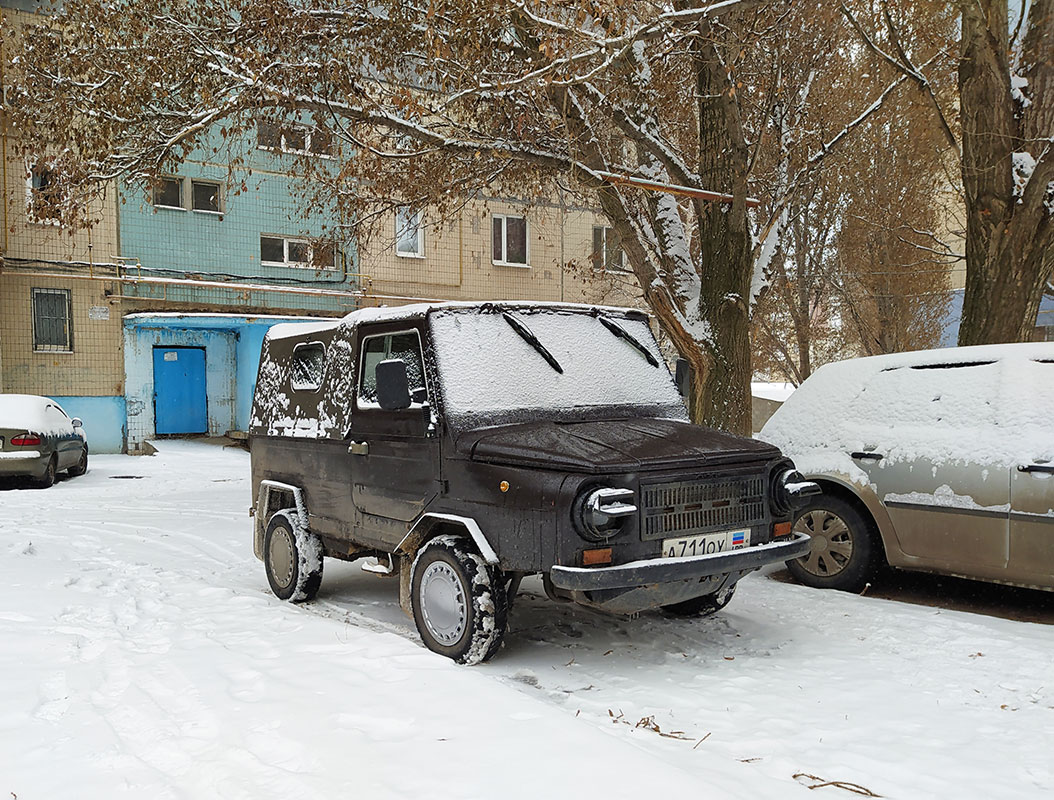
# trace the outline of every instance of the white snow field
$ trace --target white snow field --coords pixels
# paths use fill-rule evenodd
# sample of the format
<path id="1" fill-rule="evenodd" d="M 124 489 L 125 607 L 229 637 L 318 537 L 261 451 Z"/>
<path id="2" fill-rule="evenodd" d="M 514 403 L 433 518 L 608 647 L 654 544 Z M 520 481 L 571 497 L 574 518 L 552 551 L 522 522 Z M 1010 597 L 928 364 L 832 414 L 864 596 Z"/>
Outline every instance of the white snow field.
<path id="1" fill-rule="evenodd" d="M 165 442 L 155 457 L 95 456 L 88 474 L 43 490 L 0 490 L 0 797 L 27 800 L 70 798 L 588 798 L 855 798 L 866 792 L 888 798 L 1037 798 L 1054 796 L 1054 627 L 787 585 L 758 574 L 745 579 L 729 608 L 709 620 L 671 620 L 652 613 L 627 621 L 544 600 L 538 581 L 528 581 L 513 610 L 505 648 L 486 666 L 463 668 L 424 649 L 398 605 L 395 582 L 363 573 L 356 565 L 328 561 L 319 601 L 298 607 L 273 598 L 250 544 L 248 454 L 203 443 Z"/>

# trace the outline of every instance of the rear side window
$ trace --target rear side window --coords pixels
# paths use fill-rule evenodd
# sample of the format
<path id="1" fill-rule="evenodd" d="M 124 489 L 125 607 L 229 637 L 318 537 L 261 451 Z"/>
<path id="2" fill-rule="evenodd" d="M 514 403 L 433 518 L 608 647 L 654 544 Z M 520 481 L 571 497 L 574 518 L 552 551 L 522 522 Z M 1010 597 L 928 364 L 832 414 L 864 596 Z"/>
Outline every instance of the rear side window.
<path id="1" fill-rule="evenodd" d="M 290 376 L 291 385 L 294 390 L 301 391 L 316 391 L 320 388 L 325 368 L 325 359 L 326 353 L 325 346 L 320 342 L 301 343 L 294 347 Z"/>
<path id="2" fill-rule="evenodd" d="M 376 380 L 376 368 L 380 362 L 390 359 L 400 359 L 406 364 L 409 387 L 412 395 L 416 390 L 425 388 L 425 383 L 420 338 L 416 331 L 402 332 L 368 337 L 364 341 L 362 349 L 362 365 L 358 401 L 360 407 L 373 405 L 377 403 Z M 422 403 L 416 402 L 411 405 L 419 407 Z"/>

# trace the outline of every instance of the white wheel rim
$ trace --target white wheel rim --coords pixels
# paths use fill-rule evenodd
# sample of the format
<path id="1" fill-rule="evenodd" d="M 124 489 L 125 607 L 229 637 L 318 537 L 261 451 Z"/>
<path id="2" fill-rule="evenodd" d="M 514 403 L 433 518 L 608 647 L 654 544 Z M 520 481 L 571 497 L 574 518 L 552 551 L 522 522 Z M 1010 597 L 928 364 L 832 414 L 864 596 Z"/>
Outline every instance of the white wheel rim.
<path id="1" fill-rule="evenodd" d="M 457 643 L 462 637 L 466 628 L 468 613 L 467 597 L 462 583 L 454 569 L 446 562 L 438 561 L 427 566 L 422 576 L 420 587 L 421 610 L 425 625 L 431 636 L 443 646 L 451 646 Z"/>
<path id="2" fill-rule="evenodd" d="M 811 548 L 809 554 L 799 559 L 798 563 L 809 573 L 822 577 L 829 577 L 837 574 L 846 568 L 853 554 L 853 540 L 852 533 L 847 523 L 839 516 L 825 509 L 816 509 L 805 514 L 798 520 L 794 527 L 795 532 L 809 534 Z"/>
<path id="3" fill-rule="evenodd" d="M 283 589 L 287 588 L 293 581 L 293 546 L 291 534 L 284 528 L 276 528 L 271 535 L 269 550 L 269 559 L 274 580 Z"/>

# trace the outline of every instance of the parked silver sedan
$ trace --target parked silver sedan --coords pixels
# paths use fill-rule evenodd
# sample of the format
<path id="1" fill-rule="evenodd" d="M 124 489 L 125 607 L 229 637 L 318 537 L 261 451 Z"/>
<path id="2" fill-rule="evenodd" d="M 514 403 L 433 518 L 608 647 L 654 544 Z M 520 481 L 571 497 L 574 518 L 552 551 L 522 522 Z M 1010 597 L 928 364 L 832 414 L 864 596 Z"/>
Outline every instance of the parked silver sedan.
<path id="1" fill-rule="evenodd" d="M 59 404 L 49 398 L 31 395 L 0 394 L 0 477 L 28 477 L 35 487 L 46 488 L 54 484 L 57 474 L 65 470 L 71 476 L 83 475 L 88 469 L 88 444 L 81 420 L 69 417 Z"/>
<path id="2" fill-rule="evenodd" d="M 945 349 L 856 359 L 823 366 L 806 381 L 771 418 L 759 435 L 793 458 L 801 473 L 824 488 L 798 515 L 794 530 L 811 535 L 810 553 L 787 564 L 796 579 L 810 586 L 859 591 L 884 561 L 893 567 L 1054 590 L 1054 342 Z"/>

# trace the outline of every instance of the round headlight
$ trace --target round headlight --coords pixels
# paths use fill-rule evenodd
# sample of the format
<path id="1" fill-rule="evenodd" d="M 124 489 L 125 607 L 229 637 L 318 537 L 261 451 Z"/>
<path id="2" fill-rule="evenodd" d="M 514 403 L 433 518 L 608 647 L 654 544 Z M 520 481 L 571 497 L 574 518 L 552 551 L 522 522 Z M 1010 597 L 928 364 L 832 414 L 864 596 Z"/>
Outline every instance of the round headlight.
<path id="1" fill-rule="evenodd" d="M 633 490 L 607 487 L 592 487 L 580 493 L 572 508 L 572 521 L 578 533 L 585 538 L 594 541 L 605 541 L 618 533 L 621 529 L 623 518 L 637 514 L 637 507 L 631 502 L 634 498 Z"/>

